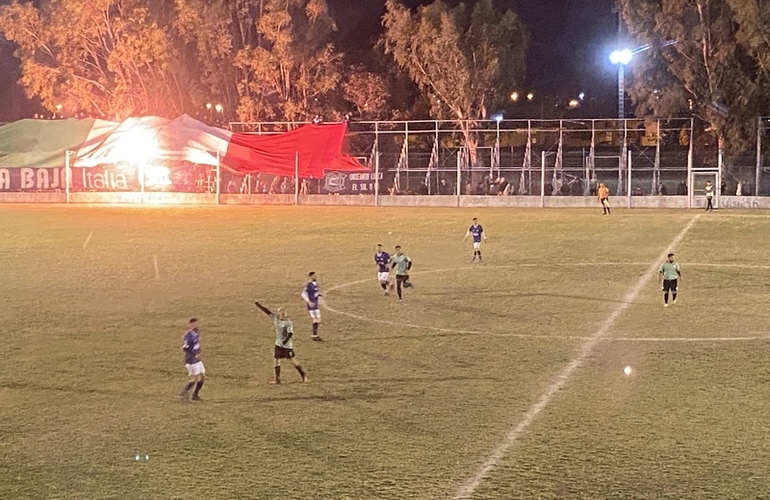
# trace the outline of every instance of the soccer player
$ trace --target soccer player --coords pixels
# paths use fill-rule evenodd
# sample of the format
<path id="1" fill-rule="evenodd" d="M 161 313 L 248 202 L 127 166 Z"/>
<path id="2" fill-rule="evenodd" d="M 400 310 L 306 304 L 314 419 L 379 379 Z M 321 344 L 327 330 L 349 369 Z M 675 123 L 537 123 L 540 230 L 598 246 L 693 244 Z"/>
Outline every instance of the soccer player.
<path id="1" fill-rule="evenodd" d="M 414 288 L 413 284 L 409 281 L 409 271 L 412 266 L 412 261 L 407 255 L 402 252 L 401 246 L 397 245 L 395 248 L 395 255 L 392 256 L 390 260 L 391 266 L 396 272 L 396 284 L 398 300 L 402 302 L 402 284 L 404 288 Z"/>
<path id="2" fill-rule="evenodd" d="M 188 330 L 184 336 L 182 349 L 185 354 L 185 365 L 190 379 L 180 394 L 183 401 L 186 401 L 190 389 L 195 388 L 192 394 L 192 401 L 200 401 L 199 393 L 204 383 L 205 375 L 205 369 L 201 360 L 200 337 L 197 318 L 191 318 L 188 323 Z"/>
<path id="3" fill-rule="evenodd" d="M 671 292 L 673 300 L 672 304 L 676 304 L 679 280 L 681 280 L 682 276 L 681 270 L 679 265 L 674 258 L 674 253 L 669 253 L 666 261 L 661 266 L 659 272 L 659 280 L 662 285 L 662 290 L 664 294 L 664 307 L 668 307 L 669 293 Z"/>
<path id="4" fill-rule="evenodd" d="M 482 239 L 486 242 L 487 238 L 482 226 L 478 223 L 478 219 L 474 217 L 472 220 L 472 224 L 469 228 L 463 240 L 464 241 L 472 234 L 474 251 L 471 263 L 475 262 L 477 255 L 480 263 L 482 260 L 482 255 L 481 257 L 480 247 Z"/>
<path id="5" fill-rule="evenodd" d="M 300 375 L 303 382 L 308 382 L 308 378 L 305 372 L 296 358 L 293 348 L 293 326 L 291 321 L 283 308 L 278 308 L 276 314 L 263 306 L 257 301 L 255 304 L 259 309 L 271 318 L 275 329 L 276 337 L 274 351 L 274 366 L 275 378 L 268 383 L 272 385 L 276 385 L 281 383 L 281 370 L 280 359 L 289 359 L 295 367 Z"/>
<path id="6" fill-rule="evenodd" d="M 598 198 L 602 206 L 603 210 L 603 215 L 607 215 L 611 214 L 611 211 L 608 198 L 609 198 L 609 189 L 601 182 L 598 189 Z"/>
<path id="7" fill-rule="evenodd" d="M 714 191 L 714 187 L 710 181 L 706 181 L 705 191 L 706 199 L 707 203 L 705 211 L 713 211 L 714 209 L 713 205 Z"/>
<path id="8" fill-rule="evenodd" d="M 321 296 L 315 272 L 311 272 L 308 274 L 309 280 L 302 292 L 301 295 L 306 304 L 307 309 L 312 319 L 312 332 L 311 337 L 313 341 L 321 341 L 318 331 L 320 325 L 321 317 L 319 305 L 319 300 Z"/>
<path id="9" fill-rule="evenodd" d="M 378 244 L 376 248 L 376 252 L 374 256 L 374 260 L 378 268 L 377 278 L 384 292 L 384 296 L 388 296 L 388 289 L 393 287 L 392 286 L 389 281 L 389 271 L 388 267 L 390 260 L 390 255 L 382 250 L 382 244 Z"/>

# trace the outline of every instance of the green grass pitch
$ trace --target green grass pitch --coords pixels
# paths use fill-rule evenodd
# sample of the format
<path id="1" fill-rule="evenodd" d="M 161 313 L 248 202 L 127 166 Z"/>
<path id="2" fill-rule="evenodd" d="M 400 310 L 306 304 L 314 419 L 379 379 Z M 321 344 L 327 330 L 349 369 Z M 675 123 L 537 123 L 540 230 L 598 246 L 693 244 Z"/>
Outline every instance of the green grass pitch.
<path id="1" fill-rule="evenodd" d="M 621 302 L 698 211 L 618 211 L 604 218 L 599 210 L 395 209 L 324 207 L 211 207 L 207 208 L 35 207 L 5 206 L 0 207 L 0 499 L 453 499 L 516 425 L 529 413 L 558 376 L 615 311 L 623 309 L 604 335 L 472 491 L 474 499 L 555 499 L 770 498 L 770 215 L 762 212 L 722 212 L 701 215 L 674 250 L 685 274 L 677 305 L 664 310 L 656 276 L 651 275 L 630 305 Z M 296 325 L 295 349 L 311 380 L 308 385 L 285 363 L 283 386 L 271 387 L 273 334 L 270 321 L 253 307 L 255 298 L 272 307 L 285 306 Z M 401 244 L 414 261 L 413 282 L 402 304 L 381 295 L 372 255 L 376 243 Z M 199 316 L 207 378 L 200 403 L 181 404 L 176 397 L 187 379 L 180 349 L 186 321 Z M 310 320 L 299 296 L 309 270 L 316 271 L 329 308 L 323 311 L 322 343 L 310 342 Z M 489 237 L 483 264 L 470 265 L 471 245 L 462 239 L 472 216 L 478 216 Z"/>

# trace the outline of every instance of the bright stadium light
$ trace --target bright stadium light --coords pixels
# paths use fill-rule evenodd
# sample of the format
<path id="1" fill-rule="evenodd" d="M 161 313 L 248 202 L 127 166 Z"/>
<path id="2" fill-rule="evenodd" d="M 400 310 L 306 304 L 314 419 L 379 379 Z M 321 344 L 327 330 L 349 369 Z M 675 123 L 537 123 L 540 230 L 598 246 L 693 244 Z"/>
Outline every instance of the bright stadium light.
<path id="1" fill-rule="evenodd" d="M 528 101 L 532 101 L 534 98 L 534 93 L 530 92 L 531 93 L 528 93 L 526 97 Z"/>
<path id="2" fill-rule="evenodd" d="M 510 98 L 512 102 L 517 102 L 519 98 L 519 96 L 518 92 L 515 92 L 515 91 L 511 93 Z"/>
<path id="3" fill-rule="evenodd" d="M 220 113 L 223 112 L 223 106 L 222 104 L 218 104 L 215 106 L 215 110 Z"/>
<path id="4" fill-rule="evenodd" d="M 634 52 L 628 49 L 618 50 L 613 51 L 610 55 L 610 60 L 613 64 L 628 65 L 633 58 Z"/>
<path id="5" fill-rule="evenodd" d="M 610 53 L 609 59 L 611 63 L 618 66 L 618 116 L 620 120 L 625 119 L 625 112 L 624 108 L 625 100 L 625 66 L 629 65 L 635 55 L 650 50 L 654 46 L 650 44 L 646 44 L 632 50 L 626 49 L 616 50 Z M 677 40 L 668 40 L 657 46 L 662 49 L 676 44 Z"/>

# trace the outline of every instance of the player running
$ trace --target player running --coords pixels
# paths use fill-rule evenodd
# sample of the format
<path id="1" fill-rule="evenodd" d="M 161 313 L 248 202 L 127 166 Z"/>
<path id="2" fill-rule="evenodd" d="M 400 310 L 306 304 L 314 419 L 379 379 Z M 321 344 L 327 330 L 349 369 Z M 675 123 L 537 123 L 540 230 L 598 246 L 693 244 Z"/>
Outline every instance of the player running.
<path id="1" fill-rule="evenodd" d="M 259 309 L 271 318 L 275 329 L 276 337 L 274 351 L 274 366 L 275 378 L 268 383 L 272 385 L 277 385 L 281 383 L 281 359 L 289 359 L 295 367 L 300 375 L 303 382 L 308 382 L 308 378 L 305 372 L 296 358 L 293 348 L 293 326 L 291 321 L 283 308 L 278 308 L 275 314 L 256 301 L 255 304 Z"/>
<path id="2" fill-rule="evenodd" d="M 396 285 L 398 300 L 402 302 L 402 284 L 404 288 L 414 288 L 413 284 L 409 281 L 409 271 L 412 266 L 412 261 L 407 255 L 402 252 L 401 246 L 397 245 L 395 248 L 395 255 L 392 256 L 390 260 L 391 268 L 396 271 Z"/>
<path id="3" fill-rule="evenodd" d="M 468 237 L 472 235 L 473 241 L 473 247 L 474 251 L 471 263 L 473 263 L 478 256 L 479 262 L 482 262 L 482 258 L 480 248 L 482 238 L 486 243 L 487 239 L 483 227 L 478 223 L 478 219 L 474 217 L 472 220 L 472 224 L 469 228 L 463 240 L 466 241 Z"/>
<path id="4" fill-rule="evenodd" d="M 199 393 L 204 383 L 205 375 L 205 369 L 201 360 L 200 337 L 197 318 L 191 318 L 188 323 L 188 330 L 184 336 L 182 349 L 185 354 L 185 365 L 190 379 L 180 394 L 180 398 L 184 401 L 188 401 L 187 397 L 190 390 L 195 386 L 192 396 L 192 401 L 200 401 Z"/>
<path id="5" fill-rule="evenodd" d="M 317 282 L 317 278 L 315 272 L 311 272 L 308 274 L 309 280 L 302 292 L 301 295 L 306 304 L 307 309 L 312 319 L 312 332 L 311 337 L 313 341 L 321 341 L 318 331 L 320 325 L 321 317 L 319 305 L 321 294 Z"/>
<path id="6" fill-rule="evenodd" d="M 674 253 L 669 253 L 668 258 L 661 266 L 659 270 L 659 281 L 662 285 L 662 290 L 664 294 L 664 307 L 668 307 L 669 295 L 670 291 L 673 299 L 672 304 L 676 304 L 679 280 L 681 280 L 682 276 L 680 265 L 674 260 Z"/>
<path id="7" fill-rule="evenodd" d="M 610 215 L 611 211 L 609 203 L 609 189 L 601 182 L 598 189 L 598 198 L 602 206 L 603 210 L 603 215 Z"/>
<path id="8" fill-rule="evenodd" d="M 393 286 L 389 281 L 389 271 L 388 267 L 390 260 L 390 255 L 382 250 L 382 244 L 377 244 L 376 251 L 374 258 L 375 263 L 378 267 L 377 278 L 383 290 L 385 296 L 389 296 L 389 287 L 392 291 Z"/>

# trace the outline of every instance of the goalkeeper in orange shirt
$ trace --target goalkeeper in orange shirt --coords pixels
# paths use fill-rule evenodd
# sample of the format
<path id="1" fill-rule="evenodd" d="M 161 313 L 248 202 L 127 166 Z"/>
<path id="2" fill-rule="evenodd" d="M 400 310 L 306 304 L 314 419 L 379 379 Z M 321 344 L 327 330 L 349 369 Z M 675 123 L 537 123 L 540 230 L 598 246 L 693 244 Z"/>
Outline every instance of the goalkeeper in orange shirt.
<path id="1" fill-rule="evenodd" d="M 601 182 L 598 189 L 598 198 L 602 206 L 603 210 L 603 215 L 607 215 L 611 214 L 611 211 L 608 198 L 609 198 L 609 189 Z"/>

